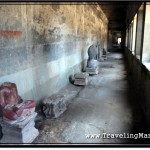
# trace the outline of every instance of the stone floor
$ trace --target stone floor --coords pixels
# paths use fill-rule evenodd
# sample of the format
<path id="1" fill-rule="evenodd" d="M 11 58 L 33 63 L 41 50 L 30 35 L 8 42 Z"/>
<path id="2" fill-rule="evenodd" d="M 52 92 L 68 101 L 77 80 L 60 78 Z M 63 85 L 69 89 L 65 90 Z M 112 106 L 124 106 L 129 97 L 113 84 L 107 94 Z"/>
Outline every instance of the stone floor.
<path id="1" fill-rule="evenodd" d="M 132 86 L 129 85 L 128 80 L 127 72 L 124 64 L 124 60 L 122 54 L 118 53 L 110 53 L 106 61 L 101 62 L 100 68 L 100 72 L 98 75 L 90 76 L 88 85 L 83 87 L 79 86 L 69 85 L 60 92 L 67 92 L 73 95 L 72 100 L 67 102 L 68 103 L 68 107 L 64 114 L 60 118 L 51 120 L 46 119 L 41 122 L 41 128 L 39 128 L 40 135 L 36 139 L 33 143 L 81 143 L 85 144 L 90 143 L 102 144 L 113 143 L 117 144 L 122 143 L 144 143 L 145 140 L 118 138 L 86 138 L 86 135 L 91 134 L 101 134 L 105 133 L 110 134 L 127 133 L 139 133 L 145 132 L 144 124 L 137 100 L 135 96 L 133 91 Z"/>

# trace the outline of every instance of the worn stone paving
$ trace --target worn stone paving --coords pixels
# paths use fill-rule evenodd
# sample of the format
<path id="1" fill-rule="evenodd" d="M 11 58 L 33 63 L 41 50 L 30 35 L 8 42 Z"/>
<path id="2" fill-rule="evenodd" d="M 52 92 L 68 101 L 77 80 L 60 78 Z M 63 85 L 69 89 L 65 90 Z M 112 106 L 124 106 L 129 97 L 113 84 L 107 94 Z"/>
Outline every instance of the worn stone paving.
<path id="1" fill-rule="evenodd" d="M 40 134 L 38 138 L 33 143 L 94 143 L 99 144 L 116 143 L 137 143 L 142 141 L 137 140 L 120 138 L 85 138 L 89 134 L 96 134 L 101 135 L 106 133 L 109 134 L 127 134 L 132 133 L 144 132 L 142 116 L 135 96 L 133 91 L 132 86 L 129 85 L 128 80 L 127 72 L 124 63 L 123 55 L 119 53 L 111 53 L 108 55 L 108 59 L 100 64 L 100 72 L 98 75 L 90 76 L 88 85 L 83 87 L 79 86 L 70 85 L 61 91 L 62 92 L 75 93 L 71 100 L 67 101 L 68 106 L 66 111 L 59 118 L 51 120 L 47 119 L 42 121 L 41 125 L 44 125 L 40 130 Z"/>

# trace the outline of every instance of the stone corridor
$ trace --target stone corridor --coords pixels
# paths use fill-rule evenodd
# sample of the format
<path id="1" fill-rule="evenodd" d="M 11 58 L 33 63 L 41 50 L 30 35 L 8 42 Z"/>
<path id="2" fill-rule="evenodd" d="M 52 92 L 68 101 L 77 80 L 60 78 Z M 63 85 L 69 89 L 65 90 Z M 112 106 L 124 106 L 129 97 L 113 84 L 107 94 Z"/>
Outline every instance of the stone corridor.
<path id="1" fill-rule="evenodd" d="M 106 61 L 100 63 L 100 72 L 98 75 L 90 76 L 88 85 L 84 87 L 71 85 L 71 84 L 66 87 L 62 92 L 74 93 L 75 95 L 70 102 L 68 100 L 68 107 L 64 114 L 57 119 L 52 120 L 48 119 L 41 121 L 42 129 L 39 128 L 40 135 L 36 139 L 33 143 L 83 143 L 81 144 L 88 143 L 100 144 L 113 143 L 117 144 L 122 143 L 139 143 L 144 141 L 136 139 L 114 138 L 86 138 L 87 135 L 92 134 L 104 134 L 102 133 L 111 134 L 124 134 L 143 133 L 145 128 L 143 128 L 144 124 L 143 118 L 140 109 L 136 96 L 132 87 L 129 83 L 129 77 L 124 63 L 124 59 L 122 53 L 109 53 Z"/>

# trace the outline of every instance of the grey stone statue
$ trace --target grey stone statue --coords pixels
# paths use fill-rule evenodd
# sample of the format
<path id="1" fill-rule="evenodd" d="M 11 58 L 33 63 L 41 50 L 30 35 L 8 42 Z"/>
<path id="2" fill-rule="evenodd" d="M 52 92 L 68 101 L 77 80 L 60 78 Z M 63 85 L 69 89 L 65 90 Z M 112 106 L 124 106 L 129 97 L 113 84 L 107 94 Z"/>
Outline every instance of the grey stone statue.
<path id="1" fill-rule="evenodd" d="M 99 42 L 98 45 L 98 60 L 100 60 L 102 56 L 102 49 Z"/>
<path id="2" fill-rule="evenodd" d="M 95 59 L 97 60 L 98 56 L 98 46 L 93 44 L 94 45 L 91 45 L 88 49 L 88 56 L 89 56 L 88 60 Z"/>
<path id="3" fill-rule="evenodd" d="M 92 45 L 88 48 L 88 55 L 89 57 L 88 58 L 87 67 L 92 68 L 96 68 L 98 65 L 98 60 L 97 62 L 98 58 L 98 45 L 94 44 Z"/>

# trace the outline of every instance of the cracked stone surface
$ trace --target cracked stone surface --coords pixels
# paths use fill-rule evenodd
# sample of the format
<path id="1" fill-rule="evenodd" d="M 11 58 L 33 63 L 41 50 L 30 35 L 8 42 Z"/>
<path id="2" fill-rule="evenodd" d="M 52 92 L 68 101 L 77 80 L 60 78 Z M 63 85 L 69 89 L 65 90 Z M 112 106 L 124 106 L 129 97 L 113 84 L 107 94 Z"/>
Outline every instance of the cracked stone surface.
<path id="1" fill-rule="evenodd" d="M 135 133 L 144 132 L 144 126 L 140 110 L 133 91 L 131 86 L 129 85 L 128 80 L 126 68 L 125 68 L 122 54 L 118 53 L 110 53 L 107 60 L 101 63 L 101 70 L 99 74 L 94 76 L 89 76 L 89 82 L 87 86 L 83 87 L 76 86 L 70 85 L 70 87 L 65 88 L 60 92 L 68 92 L 68 95 L 74 92 L 74 96 L 66 101 L 67 103 L 67 109 L 59 118 L 51 120 L 49 119 L 43 121 L 44 128 L 40 130 L 40 134 L 38 138 L 33 143 L 94 143 L 98 144 L 115 143 L 138 143 L 138 140 L 126 139 L 109 139 L 100 138 L 90 139 L 86 138 L 87 133 L 88 134 L 119 133 Z"/>

